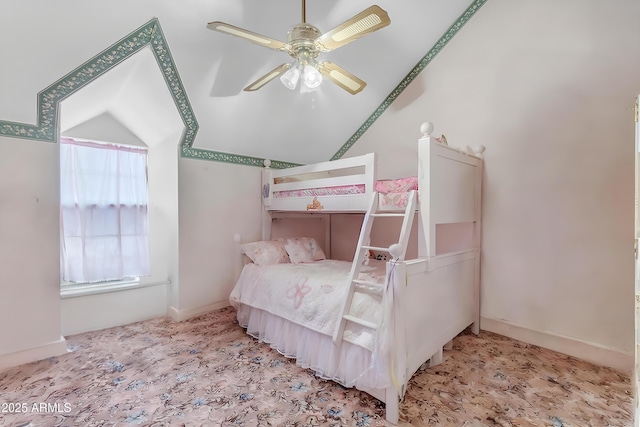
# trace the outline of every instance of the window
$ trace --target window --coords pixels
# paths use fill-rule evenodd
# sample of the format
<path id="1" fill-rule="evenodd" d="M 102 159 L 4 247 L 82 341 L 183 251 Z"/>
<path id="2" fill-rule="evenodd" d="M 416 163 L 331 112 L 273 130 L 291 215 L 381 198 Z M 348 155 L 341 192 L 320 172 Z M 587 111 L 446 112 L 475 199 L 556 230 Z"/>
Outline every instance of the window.
<path id="1" fill-rule="evenodd" d="M 62 281 L 81 283 L 101 282 L 150 275 L 148 228 L 147 148 L 107 144 L 62 137 L 60 143 L 61 257 Z"/>

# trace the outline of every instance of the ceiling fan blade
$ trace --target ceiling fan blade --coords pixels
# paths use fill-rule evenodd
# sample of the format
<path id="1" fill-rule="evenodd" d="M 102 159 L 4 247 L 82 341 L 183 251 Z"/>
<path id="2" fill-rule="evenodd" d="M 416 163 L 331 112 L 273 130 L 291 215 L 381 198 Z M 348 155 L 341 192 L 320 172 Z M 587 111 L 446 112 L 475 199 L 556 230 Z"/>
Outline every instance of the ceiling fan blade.
<path id="1" fill-rule="evenodd" d="M 261 77 L 243 89 L 245 91 L 253 91 L 257 90 L 261 88 L 268 83 L 281 75 L 287 71 L 291 67 L 291 63 L 286 63 L 277 67 Z"/>
<path id="2" fill-rule="evenodd" d="M 215 21 L 207 24 L 207 28 L 216 31 L 242 38 L 256 44 L 276 50 L 285 51 L 289 50 L 288 44 L 238 27 L 219 21 Z"/>
<path id="3" fill-rule="evenodd" d="M 318 68 L 321 74 L 343 89 L 352 94 L 356 94 L 363 90 L 366 85 L 364 81 L 337 65 L 331 62 L 326 61 L 319 64 Z"/>
<path id="4" fill-rule="evenodd" d="M 390 19 L 387 12 L 378 6 L 373 5 L 316 39 L 314 44 L 322 51 L 329 51 L 345 45 L 361 37 L 384 27 L 390 24 Z"/>

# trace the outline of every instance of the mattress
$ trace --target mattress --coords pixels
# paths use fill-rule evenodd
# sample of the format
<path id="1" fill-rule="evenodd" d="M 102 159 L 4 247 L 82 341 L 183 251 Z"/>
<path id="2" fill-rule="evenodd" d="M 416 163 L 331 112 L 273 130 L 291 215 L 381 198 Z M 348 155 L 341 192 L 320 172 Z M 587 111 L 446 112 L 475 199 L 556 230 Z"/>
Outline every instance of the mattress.
<path id="1" fill-rule="evenodd" d="M 406 206 L 410 191 L 418 189 L 418 181 L 416 176 L 396 179 L 380 180 L 376 181 L 375 190 L 380 193 L 380 208 L 385 209 L 385 208 L 392 209 L 403 208 Z M 313 197 L 364 194 L 366 190 L 364 183 L 355 185 L 337 186 L 280 191 L 273 192 L 272 198 L 290 198 Z"/>
<path id="2" fill-rule="evenodd" d="M 283 263 L 266 265 L 246 264 L 230 296 L 231 304 L 242 303 L 279 316 L 296 324 L 328 336 L 332 336 L 338 323 L 341 306 L 347 295 L 351 261 L 325 260 L 308 263 Z M 354 296 L 350 313 L 368 321 L 377 321 L 381 315 L 381 295 L 372 295 L 368 293 L 357 292 Z M 386 263 L 371 259 L 368 265 L 362 265 L 359 278 L 370 282 L 385 284 Z M 369 350 L 373 349 L 375 338 L 372 330 L 355 325 L 344 332 L 348 340 Z"/>
<path id="3" fill-rule="evenodd" d="M 274 198 L 297 198 L 304 197 L 327 196 L 342 195 L 365 194 L 365 184 L 357 184 L 359 185 L 337 186 L 303 189 L 297 190 L 275 191 L 272 196 Z"/>
<path id="4" fill-rule="evenodd" d="M 298 365 L 314 370 L 318 376 L 335 381 L 346 387 L 385 388 L 389 383 L 388 360 L 376 351 L 382 346 L 376 331 L 347 323 L 345 330 L 345 341 L 340 345 L 334 345 L 332 338 L 338 319 L 341 306 L 348 290 L 348 278 L 352 262 L 331 260 L 324 260 L 313 263 L 297 264 L 277 264 L 265 266 L 246 264 L 230 296 L 230 302 L 237 310 L 238 323 L 252 336 L 265 342 L 285 356 L 295 358 Z M 354 296 L 351 313 L 365 319 L 372 320 L 380 319 L 385 311 L 383 297 L 358 292 Z M 363 266 L 360 278 L 384 284 L 386 264 L 380 261 L 371 260 L 369 266 Z M 381 327 L 378 332 L 384 334 Z"/>

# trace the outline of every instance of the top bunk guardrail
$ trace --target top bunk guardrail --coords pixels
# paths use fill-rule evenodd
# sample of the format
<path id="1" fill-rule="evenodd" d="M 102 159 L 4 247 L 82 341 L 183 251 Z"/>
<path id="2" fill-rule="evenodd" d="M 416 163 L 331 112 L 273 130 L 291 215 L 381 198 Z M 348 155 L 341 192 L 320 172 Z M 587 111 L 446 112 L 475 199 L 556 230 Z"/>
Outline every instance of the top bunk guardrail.
<path id="1" fill-rule="evenodd" d="M 272 211 L 319 211 L 362 212 L 366 211 L 375 190 L 376 174 L 376 153 L 369 153 L 364 155 L 284 169 L 270 169 L 270 160 L 265 160 L 265 167 L 262 173 L 262 200 L 266 209 Z"/>
<path id="2" fill-rule="evenodd" d="M 283 169 L 270 169 L 270 160 L 266 160 L 262 175 L 262 200 L 266 211 L 304 212 L 309 211 L 336 212 L 366 212 L 375 192 L 381 192 L 380 211 L 404 211 L 406 204 L 406 196 L 413 190 L 418 190 L 420 199 L 419 210 L 423 211 L 428 208 L 422 215 L 425 224 L 440 224 L 462 222 L 475 222 L 479 214 L 479 209 L 483 146 L 460 148 L 452 147 L 432 136 L 433 124 L 426 122 L 419 127 L 422 135 L 418 142 L 417 177 L 377 181 L 376 153 Z"/>

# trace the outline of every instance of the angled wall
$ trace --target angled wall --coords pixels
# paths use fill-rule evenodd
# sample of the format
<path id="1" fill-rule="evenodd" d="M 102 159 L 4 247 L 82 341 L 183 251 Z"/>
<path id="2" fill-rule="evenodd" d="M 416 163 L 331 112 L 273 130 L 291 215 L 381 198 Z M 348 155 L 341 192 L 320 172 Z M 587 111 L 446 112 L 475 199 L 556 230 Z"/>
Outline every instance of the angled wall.
<path id="1" fill-rule="evenodd" d="M 420 123 L 429 120 L 435 124 L 435 135 L 445 134 L 451 146 L 485 145 L 485 179 L 483 191 L 482 327 L 573 355 L 628 370 L 632 367 L 634 340 L 634 267 L 633 254 L 634 140 L 633 103 L 640 90 L 640 3 L 631 0 L 597 1 L 570 0 L 564 2 L 491 0 L 349 151 L 348 156 L 376 150 L 381 160 L 380 174 L 382 178 L 416 173 L 415 155 Z"/>
<path id="2" fill-rule="evenodd" d="M 0 166 L 6 177 L 0 186 L 1 221 L 0 269 L 6 278 L 2 287 L 3 296 L 0 300 L 0 316 L 3 324 L 16 326 L 0 331 L 0 369 L 29 361 L 64 353 L 66 347 L 61 324 L 59 230 L 59 173 L 58 138 L 62 102 L 146 48 L 152 55 L 151 65 L 161 74 L 160 81 L 174 115 L 178 117 L 178 127 L 166 129 L 158 135 L 153 130 L 173 121 L 158 113 L 146 119 L 164 122 L 147 132 L 127 122 L 125 127 L 139 133 L 148 145 L 153 145 L 159 167 L 154 169 L 161 182 L 154 191 L 172 196 L 168 207 L 151 206 L 157 217 L 169 212 L 173 224 L 172 241 L 161 241 L 158 247 L 177 251 L 177 176 L 179 145 L 191 145 L 198 127 L 157 19 L 153 19 L 44 89 L 37 95 L 36 124 L 0 121 Z M 74 122 L 76 126 L 107 111 L 117 116 L 120 109 L 111 105 L 111 110 L 99 101 L 86 104 L 89 115 Z M 177 280 L 177 252 L 174 260 L 165 260 L 160 264 L 169 270 L 162 274 L 164 280 Z M 165 288 L 155 296 L 153 307 L 163 307 L 153 316 L 165 314 L 169 290 Z M 137 318 L 122 314 L 121 322 L 136 320 L 150 311 L 141 310 L 139 304 L 127 304 Z M 75 304 L 69 311 L 82 314 L 88 311 L 86 304 Z M 130 301 L 114 304 L 110 314 L 116 313 Z M 112 326 L 101 319 L 92 326 Z M 154 109 L 139 108 L 136 117 Z M 136 291 L 143 302 L 148 296 Z M 68 332 L 78 332 L 78 328 L 69 328 Z M 131 97 L 124 102 L 130 106 Z"/>
<path id="3" fill-rule="evenodd" d="M 60 103 L 61 134 L 65 136 L 129 145 L 139 145 L 148 147 L 147 166 L 149 198 L 149 232 L 151 275 L 140 278 L 139 283 L 130 288 L 104 293 L 63 292 L 61 304 L 62 334 L 67 335 L 115 326 L 166 315 L 170 296 L 178 293 L 179 283 L 178 264 L 178 200 L 177 193 L 178 145 L 184 128 L 153 54 L 148 47 L 131 56 L 110 72 L 96 79 L 73 94 Z M 66 125 L 87 117 L 87 112 L 102 106 L 104 112 L 67 130 Z M 115 117 L 124 118 L 124 122 Z"/>

